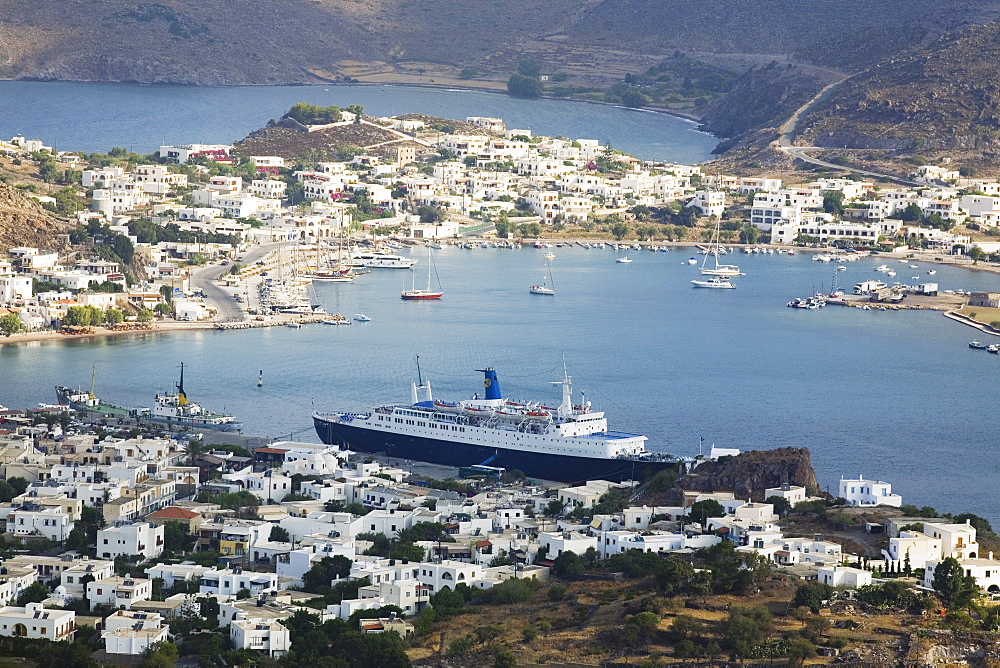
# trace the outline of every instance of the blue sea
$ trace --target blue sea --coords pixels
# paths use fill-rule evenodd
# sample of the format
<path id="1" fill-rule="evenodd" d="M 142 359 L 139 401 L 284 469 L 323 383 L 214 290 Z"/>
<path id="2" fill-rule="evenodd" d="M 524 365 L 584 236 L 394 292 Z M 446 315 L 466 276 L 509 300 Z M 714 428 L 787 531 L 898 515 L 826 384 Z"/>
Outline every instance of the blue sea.
<path id="1" fill-rule="evenodd" d="M 315 440 L 309 415 L 315 410 L 362 409 L 376 402 L 408 400 L 419 354 L 423 373 L 441 399 L 468 397 L 481 388 L 481 367 L 496 366 L 506 396 L 555 401 L 564 359 L 577 391 L 608 415 L 612 428 L 647 434 L 651 450 L 696 455 L 700 438 L 725 448 L 809 447 L 821 484 L 835 492 L 839 476 L 864 476 L 889 480 L 908 502 L 954 512 L 972 511 L 1000 523 L 994 490 L 1000 482 L 993 389 L 1000 358 L 966 347 L 977 332 L 931 312 L 880 312 L 831 307 L 813 311 L 786 309 L 789 299 L 829 288 L 835 271 L 807 256 L 737 255 L 746 273 L 735 290 L 692 290 L 698 269 L 685 263 L 691 248 L 664 253 L 632 252 L 633 264 L 615 264 L 616 251 L 554 248 L 554 298 L 527 293 L 546 273 L 541 250 L 434 250 L 445 295 L 440 302 L 402 302 L 398 290 L 410 286 L 410 271 L 379 270 L 350 284 L 317 284 L 317 295 L 330 312 L 369 314 L 373 321 L 345 327 L 272 328 L 231 332 L 201 331 L 0 347 L 0 404 L 21 408 L 54 400 L 54 385 L 88 385 L 96 363 L 98 396 L 115 403 L 148 406 L 155 392 L 171 388 L 184 361 L 187 393 L 210 409 L 234 412 L 252 435 Z M 115 145 L 148 152 L 165 143 L 235 142 L 297 101 L 345 106 L 356 102 L 378 115 L 420 112 L 446 117 L 497 116 L 538 133 L 600 139 L 641 158 L 690 162 L 706 160 L 717 139 L 696 131 L 693 123 L 663 115 L 607 106 L 549 100 L 517 100 L 498 94 L 386 86 L 333 86 L 199 88 L 67 83 L 0 82 L 0 136 L 37 136 L 61 150 L 104 151 Z M 1000 276 L 941 266 L 935 278 L 943 289 L 1000 290 Z M 874 276 L 875 259 L 852 263 L 838 278 L 845 287 Z M 903 268 L 899 278 L 915 283 Z M 260 370 L 266 383 L 255 387 Z"/>
<path id="2" fill-rule="evenodd" d="M 699 268 L 685 263 L 693 248 L 678 248 L 668 252 L 631 251 L 632 264 L 615 263 L 621 251 L 566 247 L 552 249 L 553 297 L 528 294 L 528 287 L 546 275 L 542 249 L 432 250 L 445 294 L 440 302 L 400 301 L 399 290 L 411 286 L 409 270 L 376 270 L 350 284 L 316 284 L 317 297 L 327 310 L 350 316 L 364 311 L 373 321 L 345 327 L 309 325 L 299 330 L 283 327 L 227 332 L 205 331 L 0 347 L 0 403 L 18 408 L 54 400 L 53 385 L 89 385 L 92 365 L 97 364 L 97 394 L 117 404 L 148 405 L 156 391 L 171 389 L 183 361 L 187 394 L 211 409 L 236 413 L 250 434 L 315 441 L 310 419 L 313 410 L 364 409 L 377 402 L 405 401 L 417 376 L 416 357 L 437 398 L 464 398 L 481 389 L 481 368 L 496 367 L 505 396 L 556 402 L 564 359 L 578 393 L 608 414 L 612 428 L 648 435 L 650 449 L 684 455 L 697 454 L 700 437 L 723 448 L 809 447 L 821 484 L 835 492 L 839 477 L 861 475 L 887 480 L 910 502 L 954 512 L 971 511 L 999 520 L 994 495 L 998 474 L 991 376 L 1000 372 L 1000 358 L 966 346 L 977 332 L 930 311 L 864 311 L 833 306 L 811 311 L 786 308 L 788 300 L 830 287 L 835 275 L 847 287 L 875 275 L 876 258 L 854 262 L 843 273 L 806 255 L 733 255 L 747 275 L 736 279 L 737 290 L 693 290 Z M 940 265 L 935 278 L 943 289 L 1000 290 L 1000 276 Z M 265 387 L 255 387 L 261 370 Z M 911 272 L 925 277 L 925 265 Z"/>
<path id="3" fill-rule="evenodd" d="M 498 93 L 384 85 L 272 86 L 196 87 L 90 83 L 61 83 L 0 81 L 0 137 L 7 139 L 17 134 L 40 139 L 60 150 L 106 151 L 117 145 L 140 153 L 153 152 L 163 144 L 230 143 L 240 140 L 300 101 L 322 105 L 363 105 L 367 114 L 382 116 L 421 113 L 462 120 L 469 116 L 502 117 L 509 128 L 521 128 L 543 135 L 596 139 L 640 158 L 690 164 L 708 160 L 719 139 L 698 130 L 695 122 L 659 113 L 607 105 L 544 99 L 524 100 Z"/>

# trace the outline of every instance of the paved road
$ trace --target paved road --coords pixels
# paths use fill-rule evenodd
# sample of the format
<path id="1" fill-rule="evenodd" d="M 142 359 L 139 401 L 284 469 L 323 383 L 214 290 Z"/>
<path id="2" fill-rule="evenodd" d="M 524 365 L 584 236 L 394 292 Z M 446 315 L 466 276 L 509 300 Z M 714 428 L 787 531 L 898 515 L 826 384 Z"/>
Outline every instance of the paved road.
<path id="1" fill-rule="evenodd" d="M 207 300 L 215 306 L 218 312 L 215 321 L 219 322 L 236 321 L 242 321 L 245 315 L 241 304 L 233 300 L 233 294 L 242 290 L 222 288 L 217 282 L 218 278 L 230 270 L 230 266 L 224 266 L 209 264 L 194 269 L 191 274 L 191 287 L 201 289 Z M 242 265 L 251 265 L 264 257 L 279 245 L 276 243 L 256 246 L 243 255 Z"/>
<path id="2" fill-rule="evenodd" d="M 799 122 L 803 118 L 819 104 L 828 98 L 835 88 L 842 84 L 847 77 L 830 84 L 820 91 L 811 99 L 795 111 L 791 117 L 779 128 L 779 138 L 772 144 L 776 149 L 804 162 L 835 170 L 846 171 L 898 183 L 904 185 L 917 186 L 924 185 L 917 182 L 905 179 L 889 174 L 855 168 L 819 159 L 810 155 L 807 151 L 822 150 L 835 150 L 840 147 L 794 146 L 793 143 Z"/>

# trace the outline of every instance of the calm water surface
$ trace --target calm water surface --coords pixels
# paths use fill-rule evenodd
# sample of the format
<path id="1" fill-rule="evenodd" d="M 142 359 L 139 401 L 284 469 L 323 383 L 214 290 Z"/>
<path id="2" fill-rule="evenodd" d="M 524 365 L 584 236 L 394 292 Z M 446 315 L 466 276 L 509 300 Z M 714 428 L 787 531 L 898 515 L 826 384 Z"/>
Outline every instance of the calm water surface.
<path id="1" fill-rule="evenodd" d="M 368 114 L 383 116 L 417 112 L 459 120 L 469 116 L 503 117 L 508 127 L 528 129 L 537 134 L 597 139 L 642 159 L 695 163 L 707 160 L 718 139 L 697 131 L 694 122 L 662 114 L 613 106 L 554 100 L 521 100 L 497 93 L 383 85 L 197 87 L 58 82 L 0 82 L 0 134 L 5 140 L 16 134 L 39 138 L 61 150 L 106 151 L 115 145 L 149 153 L 163 144 L 226 143 L 237 141 L 300 101 L 323 105 L 362 104 Z"/>
<path id="2" fill-rule="evenodd" d="M 934 312 L 868 312 L 832 306 L 812 312 L 785 308 L 791 298 L 830 288 L 834 266 L 811 261 L 809 256 L 734 256 L 747 273 L 732 292 L 691 289 L 698 268 L 683 263 L 691 249 L 660 253 L 632 251 L 633 264 L 615 264 L 616 251 L 556 247 L 551 269 L 557 294 L 550 298 L 527 293 L 545 272 L 541 250 L 434 250 L 445 296 L 439 303 L 402 302 L 398 290 L 411 284 L 408 270 L 377 270 L 349 285 L 318 284 L 318 297 L 329 311 L 369 314 L 374 320 L 345 327 L 310 325 L 298 330 L 283 327 L 233 332 L 202 331 L 128 338 L 0 347 L 0 404 L 20 407 L 54 399 L 54 384 L 89 385 L 92 363 L 98 363 L 98 395 L 117 403 L 148 406 L 155 391 L 170 389 L 184 360 L 188 395 L 212 409 L 232 411 L 244 421 L 247 433 L 315 440 L 309 416 L 314 409 L 365 408 L 376 402 L 408 400 L 416 354 L 440 398 L 463 398 L 480 389 L 482 367 L 496 366 L 505 396 L 555 400 L 564 355 L 577 390 L 607 414 L 613 428 L 647 434 L 652 450 L 696 455 L 700 435 L 724 448 L 809 447 L 821 484 L 835 490 L 839 475 L 862 475 L 889 480 L 905 501 L 955 512 L 972 511 L 1000 521 L 994 492 L 999 482 L 994 391 L 1000 358 L 966 347 L 975 332 Z M 937 266 L 940 288 L 1000 290 L 1000 276 Z M 855 261 L 837 277 L 845 286 L 879 275 L 871 270 L 884 259 Z M 926 279 L 928 265 L 899 275 L 912 284 L 908 272 Z M 259 369 L 264 371 L 265 387 L 255 387 Z"/>

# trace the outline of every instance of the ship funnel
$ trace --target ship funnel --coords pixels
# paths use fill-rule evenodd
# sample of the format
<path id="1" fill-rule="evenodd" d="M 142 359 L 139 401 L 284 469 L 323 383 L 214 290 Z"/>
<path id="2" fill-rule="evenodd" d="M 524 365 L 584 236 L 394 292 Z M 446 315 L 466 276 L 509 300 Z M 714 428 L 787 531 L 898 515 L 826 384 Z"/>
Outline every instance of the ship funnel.
<path id="1" fill-rule="evenodd" d="M 485 394 L 484 398 L 487 400 L 498 400 L 502 399 L 500 388 L 495 370 L 492 368 L 485 368 L 487 369 L 477 370 L 485 373 L 484 382 Z"/>

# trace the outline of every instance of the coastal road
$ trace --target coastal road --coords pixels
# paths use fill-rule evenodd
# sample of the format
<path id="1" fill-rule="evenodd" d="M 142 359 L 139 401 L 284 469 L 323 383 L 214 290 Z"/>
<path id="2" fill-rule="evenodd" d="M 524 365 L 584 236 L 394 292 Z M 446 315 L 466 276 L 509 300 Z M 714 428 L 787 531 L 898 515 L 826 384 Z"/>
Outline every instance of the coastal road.
<path id="1" fill-rule="evenodd" d="M 803 118 L 819 104 L 828 98 L 835 88 L 847 80 L 847 76 L 826 86 L 811 99 L 796 110 L 788 120 L 780 126 L 778 139 L 772 144 L 776 149 L 804 162 L 834 170 L 847 171 L 879 179 L 883 179 L 903 185 L 918 186 L 923 185 L 913 181 L 904 179 L 894 175 L 850 167 L 822 160 L 809 155 L 808 151 L 817 150 L 835 150 L 840 147 L 794 146 L 793 143 L 799 122 Z"/>
<path id="2" fill-rule="evenodd" d="M 223 288 L 217 282 L 219 278 L 230 270 L 230 266 L 208 264 L 196 268 L 192 271 L 190 283 L 192 288 L 200 288 L 205 297 L 217 310 L 216 322 L 240 321 L 244 320 L 244 312 L 240 304 L 233 299 L 234 291 Z M 251 265 L 265 257 L 279 246 L 276 242 L 255 247 L 245 253 L 241 262 L 244 266 Z M 248 295 L 243 296 L 249 300 Z"/>

